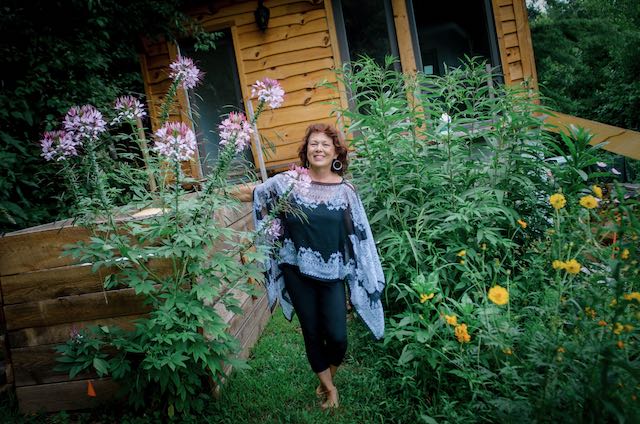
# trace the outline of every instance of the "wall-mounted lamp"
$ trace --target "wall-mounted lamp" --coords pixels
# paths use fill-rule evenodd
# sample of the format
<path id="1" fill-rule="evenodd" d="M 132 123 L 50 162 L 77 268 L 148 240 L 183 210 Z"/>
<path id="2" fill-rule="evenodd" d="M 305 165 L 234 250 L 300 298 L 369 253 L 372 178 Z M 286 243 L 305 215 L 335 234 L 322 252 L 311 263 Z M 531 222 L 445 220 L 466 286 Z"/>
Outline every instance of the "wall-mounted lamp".
<path id="1" fill-rule="evenodd" d="M 263 32 L 266 31 L 270 15 L 270 10 L 264 6 L 264 0 L 258 0 L 258 6 L 254 13 L 254 14 L 258 28 Z"/>

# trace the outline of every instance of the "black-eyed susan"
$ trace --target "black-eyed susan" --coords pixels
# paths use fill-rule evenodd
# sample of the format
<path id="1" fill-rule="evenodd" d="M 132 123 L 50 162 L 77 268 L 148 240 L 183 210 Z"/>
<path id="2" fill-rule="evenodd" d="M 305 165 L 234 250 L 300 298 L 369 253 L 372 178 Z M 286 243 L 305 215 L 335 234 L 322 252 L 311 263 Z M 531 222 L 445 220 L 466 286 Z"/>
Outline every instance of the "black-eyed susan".
<path id="1" fill-rule="evenodd" d="M 498 305 L 504 305 L 508 303 L 509 299 L 509 293 L 505 288 L 498 285 L 495 285 L 489 290 L 488 295 L 489 300 Z"/>
<path id="2" fill-rule="evenodd" d="M 465 324 L 461 324 L 456 326 L 454 332 L 458 342 L 463 343 L 468 343 L 472 340 L 471 339 L 470 335 L 468 334 L 467 325 Z"/>
<path id="3" fill-rule="evenodd" d="M 581 268 L 581 264 L 575 259 L 571 259 L 567 261 L 566 260 L 564 269 L 569 273 L 574 275 L 579 273 Z"/>
<path id="4" fill-rule="evenodd" d="M 566 204 L 566 199 L 564 195 L 560 193 L 555 193 L 549 197 L 549 201 L 553 208 L 557 210 L 564 208 Z"/>
<path id="5" fill-rule="evenodd" d="M 581 197 L 579 202 L 581 206 L 582 206 L 588 209 L 593 209 L 597 207 L 598 205 L 598 201 L 594 196 L 590 195 L 586 195 L 586 196 Z"/>

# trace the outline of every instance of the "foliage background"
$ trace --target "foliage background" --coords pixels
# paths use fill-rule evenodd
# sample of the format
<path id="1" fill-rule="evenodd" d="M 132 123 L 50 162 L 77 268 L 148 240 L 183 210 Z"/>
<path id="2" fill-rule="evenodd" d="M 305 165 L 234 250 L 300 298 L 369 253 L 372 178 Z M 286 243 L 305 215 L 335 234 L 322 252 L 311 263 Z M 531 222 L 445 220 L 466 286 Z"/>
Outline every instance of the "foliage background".
<path id="1" fill-rule="evenodd" d="M 138 54 L 142 36 L 156 37 L 160 35 L 173 39 L 197 29 L 182 10 L 194 1 L 187 0 L 143 0 L 132 2 L 121 0 L 46 0 L 24 1 L 10 0 L 2 3 L 0 18 L 0 55 L 3 59 L 0 98 L 0 233 L 66 217 L 62 200 L 58 196 L 61 178 L 48 167 L 41 166 L 39 139 L 42 132 L 53 128 L 71 105 L 90 103 L 99 108 L 106 106 L 118 95 L 144 93 Z"/>

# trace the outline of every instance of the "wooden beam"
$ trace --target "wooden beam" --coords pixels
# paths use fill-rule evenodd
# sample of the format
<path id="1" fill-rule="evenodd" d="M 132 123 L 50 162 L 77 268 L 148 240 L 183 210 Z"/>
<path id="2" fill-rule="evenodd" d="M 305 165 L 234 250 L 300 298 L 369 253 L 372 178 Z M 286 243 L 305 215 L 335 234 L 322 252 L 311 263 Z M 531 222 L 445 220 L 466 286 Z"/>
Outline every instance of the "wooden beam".
<path id="1" fill-rule="evenodd" d="M 399 51 L 402 69 L 403 73 L 410 74 L 415 74 L 417 71 L 417 65 L 413 47 L 412 32 L 409 22 L 407 9 L 406 6 L 406 0 L 391 0 L 392 7 Z"/>

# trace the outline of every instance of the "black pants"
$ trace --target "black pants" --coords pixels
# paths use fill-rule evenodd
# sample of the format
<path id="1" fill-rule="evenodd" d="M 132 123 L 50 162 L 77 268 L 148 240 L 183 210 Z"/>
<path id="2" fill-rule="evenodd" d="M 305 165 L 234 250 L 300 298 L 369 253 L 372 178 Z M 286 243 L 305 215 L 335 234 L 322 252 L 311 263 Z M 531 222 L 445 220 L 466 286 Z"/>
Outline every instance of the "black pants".
<path id="1" fill-rule="evenodd" d="M 307 357 L 312 369 L 316 373 L 324 371 L 331 365 L 338 366 L 343 362 L 347 347 L 346 308 L 346 299 L 344 282 L 323 282 L 300 274 L 297 267 L 282 266 L 285 285 L 301 325 Z"/>

